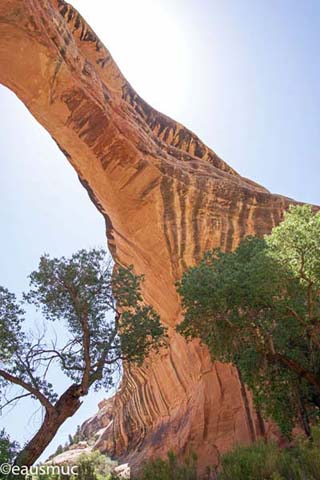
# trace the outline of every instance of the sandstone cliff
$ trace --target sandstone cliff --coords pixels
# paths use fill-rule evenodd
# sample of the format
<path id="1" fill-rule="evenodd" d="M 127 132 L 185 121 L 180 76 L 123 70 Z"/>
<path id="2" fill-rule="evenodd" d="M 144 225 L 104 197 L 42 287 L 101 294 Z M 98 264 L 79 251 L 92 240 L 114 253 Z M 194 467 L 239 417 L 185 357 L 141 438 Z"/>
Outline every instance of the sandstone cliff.
<path id="1" fill-rule="evenodd" d="M 188 344 L 172 329 L 180 320 L 181 314 L 174 284 L 186 267 L 195 263 L 207 249 L 220 246 L 227 250 L 234 248 L 243 236 L 250 234 L 264 235 L 278 222 L 291 200 L 270 193 L 260 186 L 240 176 L 192 133 L 181 125 L 154 110 L 141 99 L 122 75 L 109 53 L 80 15 L 63 0 L 0 0 L 0 82 L 14 91 L 40 123 L 48 130 L 78 174 L 80 180 L 106 221 L 108 244 L 116 262 L 123 265 L 133 264 L 137 273 L 145 274 L 144 296 L 159 312 L 170 333 L 170 348 L 147 361 L 142 368 L 126 370 L 120 391 L 113 400 L 112 412 L 108 411 L 94 420 L 100 433 L 98 443 L 102 450 L 135 464 L 151 455 L 164 454 L 170 447 L 183 454 L 189 447 L 198 452 L 201 466 L 217 462 L 220 454 L 237 442 L 250 442 L 262 434 L 264 425 L 254 412 L 250 398 L 232 366 L 211 363 L 207 351 L 196 342 Z"/>

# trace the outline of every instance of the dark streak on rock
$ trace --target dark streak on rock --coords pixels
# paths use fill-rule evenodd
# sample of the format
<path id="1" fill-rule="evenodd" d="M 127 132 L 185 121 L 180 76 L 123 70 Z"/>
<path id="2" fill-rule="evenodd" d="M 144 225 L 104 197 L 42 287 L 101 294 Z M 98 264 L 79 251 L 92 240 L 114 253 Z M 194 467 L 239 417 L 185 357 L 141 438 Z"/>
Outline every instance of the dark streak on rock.
<path id="1" fill-rule="evenodd" d="M 240 383 L 241 393 L 244 405 L 249 432 L 250 432 L 251 440 L 253 443 L 256 439 L 256 437 L 253 420 L 251 415 L 251 411 L 248 397 L 245 385 L 244 385 L 240 371 L 240 370 L 237 369 L 239 379 Z"/>
<path id="2" fill-rule="evenodd" d="M 181 263 L 182 271 L 187 271 L 187 265 L 185 261 L 184 256 L 187 238 L 187 221 L 186 202 L 187 188 L 183 184 L 179 182 L 177 189 L 178 196 L 180 205 L 180 214 L 181 218 L 180 223 L 181 232 L 180 247 L 180 251 L 179 258 Z"/>
<path id="3" fill-rule="evenodd" d="M 156 178 L 152 181 L 149 184 L 145 189 L 141 191 L 139 197 L 142 202 L 145 201 L 146 201 L 146 197 L 159 185 L 160 181 L 159 177 L 157 178 Z"/>
<path id="4" fill-rule="evenodd" d="M 122 190 L 129 186 L 135 179 L 139 177 L 139 176 L 148 165 L 149 164 L 145 161 L 144 160 L 140 160 L 137 167 L 136 172 L 135 171 L 131 177 L 122 185 L 120 190 Z"/>
<path id="5" fill-rule="evenodd" d="M 87 42 L 96 42 L 97 40 L 97 38 L 95 34 L 89 29 L 88 29 L 85 34 L 82 38 L 81 40 Z"/>
<path id="6" fill-rule="evenodd" d="M 243 239 L 246 233 L 247 229 L 247 222 L 250 209 L 247 203 L 243 202 L 239 212 L 239 215 L 237 221 L 238 226 L 239 230 L 239 239 Z"/>
<path id="7" fill-rule="evenodd" d="M 79 28 L 81 24 L 81 18 L 79 14 L 77 13 L 74 24 L 75 31 L 77 31 Z"/>
<path id="8" fill-rule="evenodd" d="M 108 246 L 112 256 L 116 259 L 116 248 L 115 241 L 113 233 L 113 226 L 110 217 L 106 213 L 102 206 L 95 195 L 92 189 L 87 181 L 78 176 L 80 182 L 86 190 L 88 194 L 90 199 L 105 219 L 106 230 L 106 234 L 108 241 Z"/>
<path id="9" fill-rule="evenodd" d="M 87 59 L 84 63 L 82 71 L 82 73 L 86 76 L 90 77 L 91 75 L 91 68 L 92 68 L 90 63 Z"/>
<path id="10" fill-rule="evenodd" d="M 165 240 L 170 257 L 172 260 L 173 272 L 176 277 L 178 273 L 178 241 L 176 228 L 177 226 L 177 220 L 174 205 L 174 194 L 173 187 L 174 183 L 172 178 L 167 177 L 163 177 L 163 178 L 160 184 L 160 189 L 162 198 L 163 210 L 163 225 Z"/>
<path id="11" fill-rule="evenodd" d="M 193 242 L 194 246 L 193 251 L 193 256 L 195 261 L 198 262 L 200 261 L 201 253 L 201 240 L 199 237 L 200 232 L 199 229 L 199 213 L 202 203 L 203 195 L 201 189 L 197 189 L 195 193 L 195 199 L 192 210 L 192 218 L 193 238 Z"/>
<path id="12" fill-rule="evenodd" d="M 71 156 L 58 142 L 54 137 L 52 137 L 58 147 L 63 154 L 68 160 L 69 162 L 71 158 Z"/>
<path id="13" fill-rule="evenodd" d="M 231 251 L 233 246 L 234 234 L 234 228 L 233 219 L 234 219 L 237 212 L 237 197 L 230 202 L 230 204 L 228 214 L 228 226 L 226 239 L 225 250 L 227 251 Z"/>
<path id="14" fill-rule="evenodd" d="M 67 21 L 68 23 L 71 22 L 71 21 L 73 17 L 74 13 L 72 8 L 70 8 L 68 14 Z"/>
<path id="15" fill-rule="evenodd" d="M 187 393 L 187 389 L 183 382 L 178 370 L 173 359 L 172 350 L 173 349 L 169 349 L 170 362 L 175 374 L 178 381 L 178 382 L 184 391 L 186 395 Z"/>
<path id="16" fill-rule="evenodd" d="M 68 6 L 63 2 L 62 6 L 59 10 L 60 13 L 64 18 L 65 16 L 68 11 Z"/>

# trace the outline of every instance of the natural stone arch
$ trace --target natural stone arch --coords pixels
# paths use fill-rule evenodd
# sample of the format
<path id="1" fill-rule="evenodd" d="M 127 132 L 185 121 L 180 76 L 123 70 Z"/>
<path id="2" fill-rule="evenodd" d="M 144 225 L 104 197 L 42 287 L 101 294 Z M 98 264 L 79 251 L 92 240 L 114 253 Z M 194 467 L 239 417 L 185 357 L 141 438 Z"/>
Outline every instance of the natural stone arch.
<path id="1" fill-rule="evenodd" d="M 81 181 L 106 220 L 109 247 L 116 262 L 125 265 L 134 264 L 136 272 L 145 274 L 144 296 L 159 312 L 170 333 L 170 348 L 158 356 L 150 359 L 140 368 L 125 372 L 122 387 L 114 401 L 113 424 L 100 439 L 99 448 L 136 464 L 152 455 L 165 454 L 171 447 L 182 453 L 189 447 L 198 453 L 200 467 L 218 461 L 219 454 L 238 442 L 250 442 L 262 434 L 261 422 L 254 411 L 250 397 L 241 383 L 235 369 L 228 365 L 212 364 L 207 351 L 196 342 L 188 344 L 174 332 L 174 326 L 182 318 L 174 283 L 186 267 L 195 263 L 206 249 L 220 246 L 228 250 L 234 248 L 246 234 L 263 235 L 278 223 L 291 201 L 284 197 L 270 194 L 266 189 L 240 176 L 192 133 L 176 122 L 154 110 L 139 97 L 122 75 L 109 53 L 79 14 L 63 0 L 2 0 L 0 7 L 0 82 L 14 91 L 40 123 L 48 130 L 78 174 Z"/>

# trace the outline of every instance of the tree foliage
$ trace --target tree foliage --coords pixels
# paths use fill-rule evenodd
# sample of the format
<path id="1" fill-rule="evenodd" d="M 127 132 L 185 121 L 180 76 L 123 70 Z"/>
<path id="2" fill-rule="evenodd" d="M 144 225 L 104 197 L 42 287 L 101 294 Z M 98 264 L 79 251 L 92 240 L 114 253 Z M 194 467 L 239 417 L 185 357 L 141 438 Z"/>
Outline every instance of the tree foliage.
<path id="1" fill-rule="evenodd" d="M 10 360 L 11 355 L 18 349 L 22 339 L 21 325 L 24 313 L 23 309 L 17 303 L 15 295 L 11 293 L 6 289 L 0 285 L 0 362 L 4 362 Z"/>
<path id="2" fill-rule="evenodd" d="M 0 429 L 0 465 L 3 464 L 7 463 L 11 464 L 18 450 L 19 446 L 17 442 L 11 441 L 9 436 L 5 431 L 3 428 L 1 431 Z"/>
<path id="3" fill-rule="evenodd" d="M 206 253 L 199 265 L 188 270 L 177 285 L 185 314 L 184 320 L 178 327 L 178 331 L 188 338 L 199 337 L 208 347 L 213 359 L 232 363 L 238 368 L 245 383 L 252 389 L 256 405 L 267 415 L 276 421 L 284 433 L 289 435 L 296 421 L 301 421 L 307 433 L 309 433 L 309 422 L 319 414 L 320 398 L 320 213 L 314 214 L 309 206 L 291 207 L 282 223 L 263 239 L 251 237 L 245 239 L 234 252 L 223 253 L 219 249 Z"/>
<path id="4" fill-rule="evenodd" d="M 33 462 L 63 422 L 79 408 L 81 396 L 87 395 L 90 388 L 110 388 L 117 380 L 116 375 L 121 369 L 122 362 L 140 364 L 151 351 L 156 351 L 164 344 L 165 332 L 158 315 L 151 306 L 144 303 L 141 292 L 142 276 L 134 275 L 133 268 L 113 267 L 104 250 L 94 249 L 89 251 L 81 250 L 68 258 L 50 258 L 48 254 L 41 257 L 38 269 L 30 275 L 30 290 L 24 294 L 24 302 L 35 305 L 42 313 L 45 325 L 59 323 L 63 325 L 63 335 L 49 336 L 46 327 L 41 334 L 36 330 L 30 334 L 24 331 L 24 312 L 15 296 L 4 288 L 0 287 L 0 375 L 1 409 L 27 396 L 37 399 L 45 410 L 44 422 L 34 439 L 32 448 L 27 445 L 20 460 L 26 465 Z M 50 381 L 50 374 L 53 365 L 58 366 L 71 382 L 67 390 L 60 394 Z M 7 398 L 12 384 L 17 388 L 14 396 Z"/>

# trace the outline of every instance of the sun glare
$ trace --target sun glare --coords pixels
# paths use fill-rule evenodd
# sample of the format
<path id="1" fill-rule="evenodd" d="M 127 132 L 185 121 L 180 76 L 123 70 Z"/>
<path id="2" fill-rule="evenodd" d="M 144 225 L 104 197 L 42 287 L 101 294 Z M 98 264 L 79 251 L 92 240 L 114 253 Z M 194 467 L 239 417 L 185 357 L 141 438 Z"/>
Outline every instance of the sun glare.
<path id="1" fill-rule="evenodd" d="M 72 5 L 84 16 L 106 46 L 128 80 L 141 96 L 155 108 L 169 115 L 179 118 L 182 107 L 186 100 L 187 85 L 191 66 L 187 51 L 187 36 L 179 20 L 178 12 L 174 12 L 174 6 L 168 13 L 157 0 L 150 1 L 144 0 L 124 0 L 120 2 L 99 0 L 71 0 Z"/>

